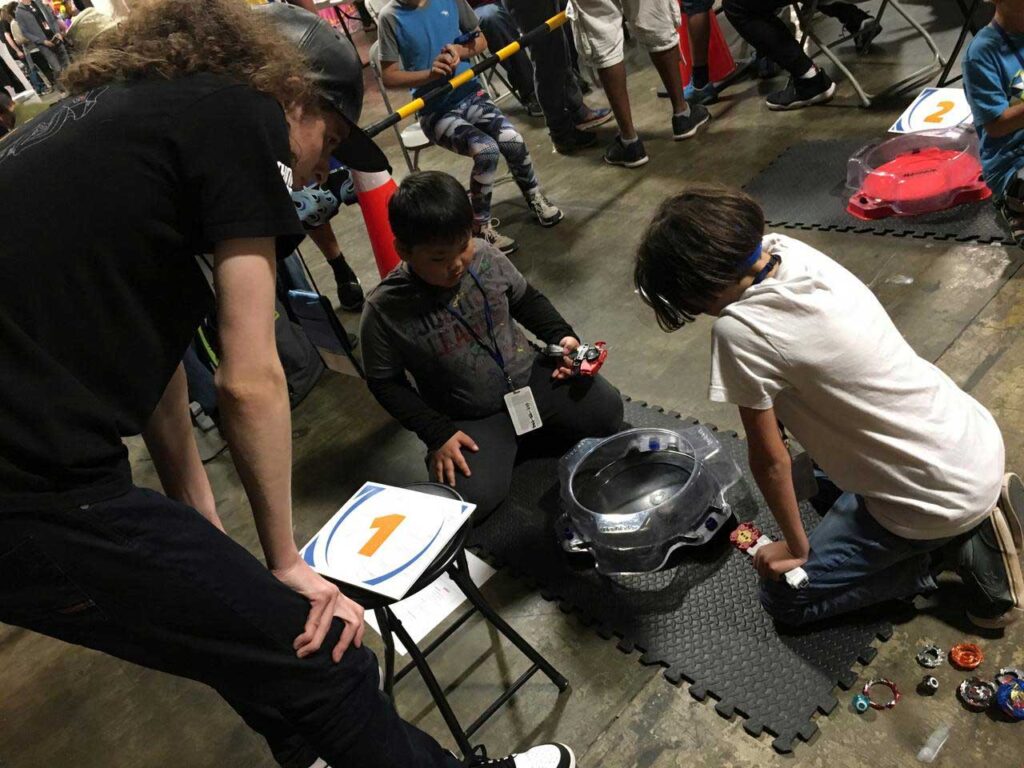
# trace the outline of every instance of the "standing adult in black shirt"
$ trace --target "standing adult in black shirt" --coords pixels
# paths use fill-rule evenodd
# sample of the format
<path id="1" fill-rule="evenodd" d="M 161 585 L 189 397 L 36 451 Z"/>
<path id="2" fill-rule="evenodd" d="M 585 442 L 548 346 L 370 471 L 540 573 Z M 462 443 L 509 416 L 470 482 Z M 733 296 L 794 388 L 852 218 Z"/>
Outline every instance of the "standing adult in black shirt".
<path id="1" fill-rule="evenodd" d="M 120 26 L 96 40 L 85 59 L 66 73 L 70 97 L 0 141 L 0 230 L 12 234 L 0 246 L 0 620 L 211 685 L 267 738 L 283 766 L 305 768 L 321 757 L 335 767 L 456 768 L 456 760 L 425 734 L 401 721 L 378 687 L 378 663 L 362 645 L 362 610 L 300 559 L 292 532 L 290 416 L 286 386 L 274 340 L 275 257 L 288 253 L 303 233 L 288 188 L 325 177 L 331 153 L 350 166 L 380 171 L 387 161 L 350 120 L 358 119 L 362 95 L 361 68 L 353 48 L 315 16 L 290 6 L 270 5 L 263 17 L 234 0 L 182 0 L 157 0 L 136 6 Z M 268 568 L 223 533 L 191 431 L 181 359 L 195 328 L 215 302 L 193 255 L 212 252 L 222 350 L 217 382 L 225 435 L 251 505 Z M 134 487 L 122 437 L 142 433 L 167 496 Z M 36 216 L 35 201 L 70 194 L 80 201 L 62 227 Z M 548 760 L 530 766 L 564 768 L 571 763 Z"/>

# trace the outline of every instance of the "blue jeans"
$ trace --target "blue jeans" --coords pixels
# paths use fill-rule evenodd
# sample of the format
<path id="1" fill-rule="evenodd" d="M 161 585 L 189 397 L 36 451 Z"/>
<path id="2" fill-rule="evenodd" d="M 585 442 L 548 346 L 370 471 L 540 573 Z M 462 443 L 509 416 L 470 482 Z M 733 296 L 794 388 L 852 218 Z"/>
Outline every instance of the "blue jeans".
<path id="1" fill-rule="evenodd" d="M 508 10 L 499 1 L 485 5 L 479 6 L 475 9 L 481 29 L 488 42 L 488 51 L 494 53 L 519 38 L 520 31 Z M 522 50 L 502 63 L 511 85 L 520 101 L 525 102 L 530 100 L 534 95 L 535 90 L 533 65 L 526 51 Z"/>
<path id="2" fill-rule="evenodd" d="M 796 626 L 828 618 L 891 600 L 911 597 L 936 587 L 930 568 L 932 552 L 947 543 L 951 539 L 911 540 L 893 534 L 876 521 L 866 508 L 862 497 L 835 490 L 833 503 L 821 522 L 809 535 L 810 555 L 803 567 L 809 578 L 809 584 L 801 590 L 792 589 L 784 582 L 762 581 L 761 602 L 770 615 L 782 624 Z M 834 486 L 824 478 L 824 493 Z"/>

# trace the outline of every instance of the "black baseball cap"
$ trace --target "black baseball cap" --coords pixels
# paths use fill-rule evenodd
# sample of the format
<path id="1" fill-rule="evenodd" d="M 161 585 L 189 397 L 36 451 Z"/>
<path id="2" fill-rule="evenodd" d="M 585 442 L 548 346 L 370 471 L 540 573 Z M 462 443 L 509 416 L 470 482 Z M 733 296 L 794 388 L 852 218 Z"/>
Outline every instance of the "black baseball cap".
<path id="1" fill-rule="evenodd" d="M 322 95 L 348 123 L 349 135 L 334 152 L 334 157 L 347 167 L 363 172 L 390 171 L 391 167 L 385 155 L 369 136 L 358 127 L 363 98 L 363 64 L 353 44 L 318 15 L 283 2 L 273 2 L 253 9 L 271 21 L 272 26 L 284 39 L 294 44 L 309 63 L 312 80 Z"/>

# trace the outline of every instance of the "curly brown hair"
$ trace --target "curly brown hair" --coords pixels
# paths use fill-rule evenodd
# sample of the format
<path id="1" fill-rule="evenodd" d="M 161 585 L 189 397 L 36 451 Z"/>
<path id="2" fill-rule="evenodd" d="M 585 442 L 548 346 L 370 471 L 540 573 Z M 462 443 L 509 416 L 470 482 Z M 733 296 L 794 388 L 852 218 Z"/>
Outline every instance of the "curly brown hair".
<path id="1" fill-rule="evenodd" d="M 201 72 L 228 76 L 276 98 L 284 106 L 298 105 L 307 108 L 316 108 L 320 98 L 310 79 L 307 62 L 293 45 L 281 39 L 263 16 L 252 11 L 244 0 L 145 0 L 134 5 L 130 14 L 116 26 L 101 33 L 90 45 L 88 53 L 67 69 L 62 81 L 71 94 L 79 94 L 110 83 L 150 79 L 173 79 Z"/>

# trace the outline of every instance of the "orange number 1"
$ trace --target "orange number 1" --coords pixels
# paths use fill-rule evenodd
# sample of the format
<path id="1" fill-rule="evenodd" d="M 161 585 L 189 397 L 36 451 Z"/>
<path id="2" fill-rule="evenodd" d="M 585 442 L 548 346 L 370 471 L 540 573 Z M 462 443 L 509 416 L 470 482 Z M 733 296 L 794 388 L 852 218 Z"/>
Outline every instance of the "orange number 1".
<path id="1" fill-rule="evenodd" d="M 376 518 L 371 524 L 371 529 L 376 529 L 376 531 L 358 553 L 371 558 L 405 519 L 404 515 L 396 514 Z"/>
<path id="2" fill-rule="evenodd" d="M 940 124 L 942 123 L 942 117 L 952 110 L 953 110 L 955 105 L 953 101 L 943 101 L 938 102 L 938 110 L 924 118 L 924 122 Z"/>

